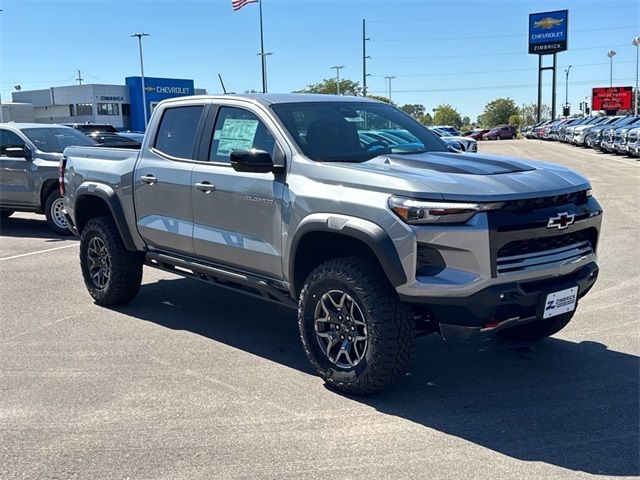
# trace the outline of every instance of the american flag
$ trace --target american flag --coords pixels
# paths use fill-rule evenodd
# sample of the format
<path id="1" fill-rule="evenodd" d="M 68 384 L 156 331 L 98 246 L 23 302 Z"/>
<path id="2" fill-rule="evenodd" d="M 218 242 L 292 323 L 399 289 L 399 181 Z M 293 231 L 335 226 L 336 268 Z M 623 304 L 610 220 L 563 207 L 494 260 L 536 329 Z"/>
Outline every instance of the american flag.
<path id="1" fill-rule="evenodd" d="M 232 0 L 232 7 L 234 11 L 236 11 L 240 9 L 246 5 L 250 3 L 258 3 L 259 0 Z"/>

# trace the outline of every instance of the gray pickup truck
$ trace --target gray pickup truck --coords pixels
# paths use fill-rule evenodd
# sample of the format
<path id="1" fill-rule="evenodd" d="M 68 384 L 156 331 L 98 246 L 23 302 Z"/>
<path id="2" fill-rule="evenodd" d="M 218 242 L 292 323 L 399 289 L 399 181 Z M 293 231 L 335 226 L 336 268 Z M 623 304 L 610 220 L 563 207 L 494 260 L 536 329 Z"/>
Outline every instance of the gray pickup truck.
<path id="1" fill-rule="evenodd" d="M 558 165 L 489 155 L 452 153 L 442 141 L 416 121 L 390 105 L 364 98 L 292 94 L 285 95 L 199 96 L 164 101 L 155 109 L 140 151 L 68 147 L 62 160 L 64 201 L 71 229 L 81 237 L 80 262 L 87 289 L 98 304 L 113 305 L 131 301 L 139 290 L 144 264 L 297 308 L 301 339 L 309 360 L 329 386 L 353 394 L 367 394 L 386 388 L 406 372 L 418 334 L 439 333 L 446 339 L 490 330 L 517 341 L 532 341 L 557 333 L 572 319 L 579 300 L 593 287 L 598 274 L 596 255 L 602 212 L 585 177 Z M 374 131 L 397 132 L 396 141 L 373 140 Z"/>
<path id="2" fill-rule="evenodd" d="M 51 231 L 59 235 L 70 235 L 63 207 L 62 197 L 59 188 L 59 165 L 63 150 L 70 145 L 93 145 L 97 143 L 76 130 L 65 126 L 22 123 L 0 123 L 0 218 L 7 218 L 17 211 L 44 213 Z"/>

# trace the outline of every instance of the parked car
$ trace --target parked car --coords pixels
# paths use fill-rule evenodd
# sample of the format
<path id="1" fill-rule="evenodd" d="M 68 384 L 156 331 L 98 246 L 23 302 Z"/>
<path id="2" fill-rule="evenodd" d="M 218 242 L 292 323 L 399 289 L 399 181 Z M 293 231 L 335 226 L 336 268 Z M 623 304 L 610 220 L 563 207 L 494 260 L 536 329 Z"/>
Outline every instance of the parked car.
<path id="1" fill-rule="evenodd" d="M 622 154 L 627 152 L 628 131 L 633 128 L 637 126 L 640 122 L 640 115 L 632 121 L 622 127 L 618 127 L 614 132 L 613 139 L 613 143 L 611 146 L 611 151 L 616 154 Z"/>
<path id="2" fill-rule="evenodd" d="M 457 147 L 462 150 L 460 151 L 473 153 L 477 152 L 477 141 L 473 138 L 461 136 L 456 136 L 452 135 L 448 132 L 440 129 L 436 127 L 427 127 L 439 137 L 446 142 L 456 142 L 461 146 Z"/>
<path id="3" fill-rule="evenodd" d="M 632 116 L 627 116 L 617 122 L 606 127 L 602 132 L 602 137 L 600 142 L 597 148 L 604 152 L 611 153 L 615 151 L 613 146 L 615 138 L 615 132 L 619 129 L 626 126 L 631 125 L 637 121 L 638 117 Z"/>
<path id="4" fill-rule="evenodd" d="M 141 143 L 130 138 L 125 137 L 121 134 L 114 133 L 98 132 L 92 132 L 87 135 L 98 143 L 104 146 L 110 146 L 120 148 L 132 148 L 136 149 L 141 147 Z"/>
<path id="5" fill-rule="evenodd" d="M 589 148 L 599 149 L 600 144 L 602 140 L 604 130 L 609 128 L 613 126 L 614 127 L 620 122 L 624 121 L 624 119 L 628 117 L 620 116 L 613 116 L 611 117 L 606 117 L 610 119 L 610 120 L 599 125 L 591 128 L 587 137 L 586 143 Z"/>
<path id="6" fill-rule="evenodd" d="M 573 130 L 573 134 L 571 142 L 576 145 L 587 146 L 587 139 L 590 132 L 592 128 L 600 125 L 604 125 L 611 121 L 611 117 L 592 117 L 592 121 L 575 127 Z"/>
<path id="7" fill-rule="evenodd" d="M 69 147 L 61 164 L 65 207 L 72 228 L 80 237 L 80 267 L 87 290 L 97 304 L 107 306 L 129 303 L 138 294 L 145 265 L 297 308 L 299 331 L 308 360 L 330 387 L 352 394 L 369 394 L 383 389 L 405 375 L 418 334 L 438 333 L 448 338 L 493 330 L 508 339 L 529 342 L 555 334 L 570 322 L 582 297 L 594 286 L 598 275 L 596 251 L 603 212 L 586 177 L 558 165 L 506 157 L 452 154 L 437 136 L 391 105 L 360 97 L 292 94 L 185 97 L 162 101 L 153 112 L 141 151 Z M 421 145 L 411 150 L 363 145 L 358 132 L 376 130 L 371 121 L 410 132 Z"/>
<path id="8" fill-rule="evenodd" d="M 438 130 L 446 132 L 455 137 L 459 137 L 463 136 L 461 132 L 455 127 L 450 125 L 434 125 L 433 128 L 437 128 Z"/>
<path id="9" fill-rule="evenodd" d="M 514 126 L 500 126 L 492 129 L 488 132 L 484 134 L 483 138 L 486 140 L 516 139 L 517 137 L 517 132 Z"/>
<path id="10" fill-rule="evenodd" d="M 59 164 L 64 149 L 69 146 L 93 146 L 97 143 L 85 135 L 72 128 L 60 125 L 31 124 L 27 123 L 0 123 L 0 218 L 7 218 L 17 211 L 44 213 L 49 228 L 58 235 L 70 235 L 65 215 L 62 198 L 59 187 Z"/>
<path id="11" fill-rule="evenodd" d="M 74 123 L 64 124 L 64 125 L 75 129 L 80 131 L 84 133 L 92 133 L 96 132 L 103 133 L 118 133 L 118 130 L 110 124 L 102 124 L 90 123 Z"/>
<path id="12" fill-rule="evenodd" d="M 488 130 L 490 129 L 479 129 L 472 131 L 468 136 L 478 141 L 483 139 L 483 135 L 490 131 Z"/>
<path id="13" fill-rule="evenodd" d="M 628 155 L 634 157 L 640 156 L 640 126 L 635 126 L 637 127 L 631 128 L 628 132 L 627 137 L 627 141 L 626 150 Z"/>

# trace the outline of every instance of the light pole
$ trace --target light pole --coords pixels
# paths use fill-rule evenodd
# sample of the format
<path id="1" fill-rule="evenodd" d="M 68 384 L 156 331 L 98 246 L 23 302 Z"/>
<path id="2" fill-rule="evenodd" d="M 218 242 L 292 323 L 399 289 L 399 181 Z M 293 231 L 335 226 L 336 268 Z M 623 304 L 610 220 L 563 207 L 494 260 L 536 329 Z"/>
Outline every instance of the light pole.
<path id="1" fill-rule="evenodd" d="M 639 112 L 638 107 L 638 78 L 639 74 L 638 69 L 640 57 L 640 36 L 633 39 L 632 43 L 636 48 L 636 75 L 635 98 L 635 115 L 637 116 Z"/>
<path id="2" fill-rule="evenodd" d="M 394 76 L 387 76 L 383 77 L 387 80 L 388 80 L 388 95 L 389 103 L 392 104 L 391 96 L 392 92 L 391 85 L 391 80 L 397 78 Z"/>
<path id="3" fill-rule="evenodd" d="M 139 52 L 140 58 L 141 78 L 142 98 L 143 104 L 144 126 L 146 132 L 147 120 L 147 113 L 146 90 L 145 82 L 143 62 L 142 37 L 150 36 L 146 33 L 136 33 L 131 35 L 131 37 L 137 37 L 139 42 Z"/>
<path id="4" fill-rule="evenodd" d="M 268 92 L 267 87 L 267 68 L 266 57 L 273 54 L 271 53 L 273 52 L 261 52 L 256 55 L 261 56 L 262 61 L 263 83 L 263 93 L 267 93 Z"/>
<path id="5" fill-rule="evenodd" d="M 617 52 L 610 50 L 607 54 L 607 55 L 610 59 L 610 87 L 612 87 L 612 68 L 613 58 L 616 54 Z"/>
<path id="6" fill-rule="evenodd" d="M 565 90 L 565 107 L 567 107 L 569 106 L 568 101 L 568 83 L 569 73 L 572 66 L 573 65 L 569 65 L 567 69 L 565 71 L 566 81 Z"/>
<path id="7" fill-rule="evenodd" d="M 336 77 L 337 91 L 337 95 L 340 95 L 340 69 L 342 69 L 346 67 L 344 66 L 333 66 L 329 68 L 331 68 L 336 70 Z"/>

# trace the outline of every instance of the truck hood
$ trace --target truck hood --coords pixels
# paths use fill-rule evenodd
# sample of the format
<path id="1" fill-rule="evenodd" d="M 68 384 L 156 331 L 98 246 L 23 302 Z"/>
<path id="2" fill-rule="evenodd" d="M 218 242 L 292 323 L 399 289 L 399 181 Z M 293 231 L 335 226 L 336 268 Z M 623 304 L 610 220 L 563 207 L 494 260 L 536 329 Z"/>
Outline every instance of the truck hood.
<path id="1" fill-rule="evenodd" d="M 465 154 L 442 152 L 430 152 L 419 154 L 378 156 L 364 163 L 328 163 L 322 164 L 331 167 L 326 171 L 342 185 L 366 186 L 375 190 L 420 198 L 465 201 L 495 201 L 556 195 L 589 188 L 589 181 L 580 174 L 559 165 L 493 155 Z"/>

